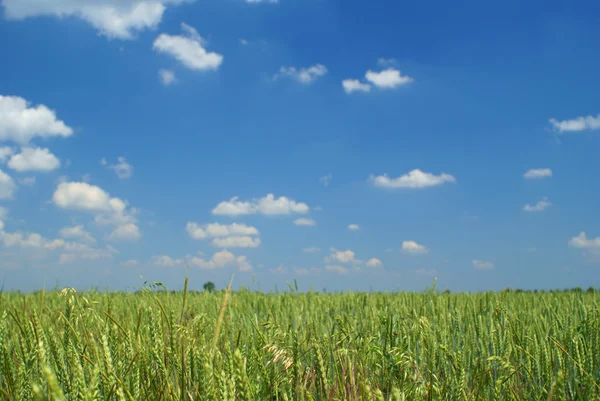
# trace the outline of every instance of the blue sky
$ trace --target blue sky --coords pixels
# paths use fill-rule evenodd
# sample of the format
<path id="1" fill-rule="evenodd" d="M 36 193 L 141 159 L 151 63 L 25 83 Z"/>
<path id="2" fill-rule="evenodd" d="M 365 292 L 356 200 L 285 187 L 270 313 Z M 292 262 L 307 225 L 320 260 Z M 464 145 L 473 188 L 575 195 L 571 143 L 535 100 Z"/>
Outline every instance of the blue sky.
<path id="1" fill-rule="evenodd" d="M 509 1 L 496 4 L 468 1 L 459 3 L 333 0 L 214 0 L 192 1 L 170 0 L 0 0 L 0 133 L 1 279 L 5 289 L 28 290 L 56 286 L 138 289 L 147 280 L 164 282 L 171 288 L 180 288 L 187 274 L 196 288 L 209 279 L 222 288 L 234 273 L 234 285 L 266 290 L 285 287 L 296 277 L 301 289 L 422 290 L 438 278 L 438 288 L 460 291 L 495 290 L 508 287 L 551 288 L 600 286 L 600 157 L 599 55 L 600 7 L 597 2 Z"/>

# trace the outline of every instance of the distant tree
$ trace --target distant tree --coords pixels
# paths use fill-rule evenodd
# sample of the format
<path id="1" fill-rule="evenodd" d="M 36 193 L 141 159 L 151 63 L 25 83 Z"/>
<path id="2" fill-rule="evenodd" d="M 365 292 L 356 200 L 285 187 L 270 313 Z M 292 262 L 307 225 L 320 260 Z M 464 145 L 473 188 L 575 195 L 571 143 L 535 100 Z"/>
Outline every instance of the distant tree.
<path id="1" fill-rule="evenodd" d="M 205 291 L 210 292 L 214 292 L 216 289 L 216 287 L 214 283 L 210 281 L 204 283 L 203 287 Z"/>

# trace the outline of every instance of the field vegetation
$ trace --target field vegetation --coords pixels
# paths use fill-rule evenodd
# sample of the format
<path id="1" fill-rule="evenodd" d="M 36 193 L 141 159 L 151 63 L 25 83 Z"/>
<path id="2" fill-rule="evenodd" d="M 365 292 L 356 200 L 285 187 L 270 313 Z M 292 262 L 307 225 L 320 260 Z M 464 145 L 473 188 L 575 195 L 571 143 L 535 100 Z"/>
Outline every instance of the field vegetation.
<path id="1" fill-rule="evenodd" d="M 299 293 L 292 284 L 289 291 L 268 294 L 246 291 L 189 291 L 186 280 L 185 291 L 171 292 L 155 284 L 135 293 L 79 292 L 69 289 L 23 294 L 5 291 L 0 297 L 0 398 L 6 400 L 431 400 L 599 400 L 600 392 L 600 328 L 599 291 L 536 292 L 504 291 L 496 293 L 440 293 L 433 290 L 416 293 Z"/>

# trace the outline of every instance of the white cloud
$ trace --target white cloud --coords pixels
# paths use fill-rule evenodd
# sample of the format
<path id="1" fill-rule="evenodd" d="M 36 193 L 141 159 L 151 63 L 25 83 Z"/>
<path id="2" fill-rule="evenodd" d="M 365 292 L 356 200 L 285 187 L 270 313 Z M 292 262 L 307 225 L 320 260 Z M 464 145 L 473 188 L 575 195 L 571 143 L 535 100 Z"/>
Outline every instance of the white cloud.
<path id="1" fill-rule="evenodd" d="M 273 194 L 269 194 L 265 197 L 260 199 L 257 206 L 258 213 L 266 215 L 285 215 L 295 213 L 308 213 L 309 207 L 304 203 L 300 203 L 283 196 L 276 199 Z"/>
<path id="2" fill-rule="evenodd" d="M 181 265 L 184 263 L 183 259 L 176 259 L 169 257 L 171 256 L 163 255 L 160 255 L 152 257 L 151 264 L 161 267 L 173 267 Z"/>
<path id="3" fill-rule="evenodd" d="M 319 182 L 322 184 L 326 187 L 330 184 L 333 178 L 333 177 L 331 173 L 319 178 Z"/>
<path id="4" fill-rule="evenodd" d="M 13 197 L 14 193 L 17 189 L 17 187 L 13 179 L 7 174 L 0 169 L 0 199 L 10 199 Z"/>
<path id="5" fill-rule="evenodd" d="M 335 262 L 347 264 L 348 263 L 356 263 L 360 262 L 355 257 L 355 253 L 350 250 L 343 251 L 332 249 L 332 254 L 326 257 L 325 260 L 326 263 L 330 263 Z"/>
<path id="6" fill-rule="evenodd" d="M 8 167 L 19 172 L 33 171 L 44 172 L 48 172 L 59 168 L 61 164 L 59 159 L 46 148 L 33 148 L 27 147 L 22 149 L 21 148 L 21 153 L 13 155 L 8 162 Z"/>
<path id="7" fill-rule="evenodd" d="M 298 226 L 316 226 L 316 222 L 312 219 L 308 218 L 301 218 L 294 220 L 294 222 L 293 223 Z"/>
<path id="8" fill-rule="evenodd" d="M 386 89 L 392 89 L 409 83 L 413 81 L 413 78 L 406 76 L 401 75 L 400 71 L 392 68 L 387 69 L 379 72 L 376 72 L 369 70 L 365 75 L 366 80 L 370 82 L 375 86 L 379 88 Z"/>
<path id="9" fill-rule="evenodd" d="M 211 212 L 215 215 L 222 215 L 235 216 L 255 214 L 272 215 L 288 215 L 294 213 L 299 213 L 301 214 L 309 212 L 309 207 L 304 203 L 300 203 L 286 197 L 275 198 L 273 194 L 269 194 L 264 197 L 259 199 L 255 199 L 251 201 L 239 201 L 237 196 L 232 198 L 228 201 L 224 201 L 218 204 Z"/>
<path id="10" fill-rule="evenodd" d="M 308 248 L 303 248 L 303 252 L 306 253 L 315 253 L 320 252 L 320 248 L 316 247 L 306 247 Z"/>
<path id="11" fill-rule="evenodd" d="M 600 249 L 600 237 L 592 238 L 588 239 L 585 232 L 581 232 L 577 237 L 573 237 L 569 242 L 569 245 L 573 247 L 586 249 L 591 248 L 595 248 Z"/>
<path id="12" fill-rule="evenodd" d="M 371 85 L 366 83 L 362 83 L 358 80 L 354 79 L 347 79 L 342 81 L 342 85 L 344 89 L 347 94 L 350 94 L 354 92 L 370 92 L 371 88 Z"/>
<path id="13" fill-rule="evenodd" d="M 326 265 L 325 268 L 326 271 L 335 273 L 340 274 L 346 274 L 348 273 L 348 269 L 346 267 L 339 265 Z"/>
<path id="14" fill-rule="evenodd" d="M 26 177 L 18 179 L 19 184 L 24 185 L 22 186 L 32 187 L 35 185 L 36 181 L 36 177 Z"/>
<path id="15" fill-rule="evenodd" d="M 139 228 L 136 224 L 132 223 L 128 223 L 123 225 L 117 226 L 113 231 L 108 237 L 109 240 L 114 241 L 135 241 L 141 238 L 141 233 Z"/>
<path id="16" fill-rule="evenodd" d="M 89 260 L 106 259 L 110 258 L 119 251 L 108 245 L 105 249 L 92 248 L 90 244 L 78 242 L 67 242 L 62 239 L 58 239 L 50 240 L 37 233 L 24 234 L 19 232 L 10 233 L 4 232 L 4 224 L 0 220 L 0 241 L 7 247 L 15 247 L 28 248 L 51 251 L 60 250 L 59 261 L 61 264 L 74 262 L 78 260 Z"/>
<path id="17" fill-rule="evenodd" d="M 218 238 L 214 238 L 211 243 L 213 246 L 223 248 L 254 248 L 260 246 L 261 242 L 260 238 L 258 238 L 247 236 L 229 236 L 231 237 Z"/>
<path id="18" fill-rule="evenodd" d="M 71 227 L 64 227 L 59 231 L 59 235 L 64 238 L 75 238 L 80 241 L 94 243 L 97 241 L 90 233 L 85 231 L 83 225 L 78 225 Z"/>
<path id="19" fill-rule="evenodd" d="M 162 84 L 166 86 L 176 83 L 177 80 L 174 72 L 169 70 L 161 69 L 159 71 L 159 78 Z"/>
<path id="20" fill-rule="evenodd" d="M 21 20 L 22 19 L 47 15 L 58 17 L 76 17 L 84 20 L 97 29 L 99 33 L 109 38 L 124 39 L 133 39 L 137 32 L 157 27 L 161 20 L 167 5 L 180 3 L 185 0 L 49 0 L 4 0 L 5 16 L 9 19 Z"/>
<path id="21" fill-rule="evenodd" d="M 234 223 L 230 225 L 225 225 L 217 223 L 214 223 L 201 226 L 197 223 L 193 222 L 188 222 L 186 226 L 186 230 L 190 236 L 195 239 L 203 239 L 211 237 L 247 236 L 259 235 L 259 231 L 255 227 L 242 224 Z"/>
<path id="22" fill-rule="evenodd" d="M 255 227 L 234 223 L 230 225 L 224 225 L 217 223 L 213 223 L 202 226 L 194 222 L 188 222 L 186 226 L 186 230 L 192 239 L 200 239 L 213 238 L 211 244 L 216 247 L 229 248 L 252 248 L 257 247 L 261 244 L 261 240 L 251 236 L 258 236 L 259 232 Z"/>
<path id="23" fill-rule="evenodd" d="M 493 269 L 494 265 L 492 262 L 479 260 L 473 260 L 473 266 L 478 269 L 485 270 Z"/>
<path id="24" fill-rule="evenodd" d="M 57 136 L 67 137 L 73 134 L 73 130 L 62 121 L 57 119 L 54 111 L 43 105 L 32 107 L 24 98 L 13 96 L 4 96 L 0 95 L 0 141 L 11 141 L 22 144 L 26 144 L 35 137 L 46 138 Z M 19 0 L 9 0 L 9 5 Z M 7 6 L 6 0 L 3 5 Z"/>
<path id="25" fill-rule="evenodd" d="M 45 242 L 44 249 L 47 249 L 52 250 L 61 248 L 65 246 L 66 242 L 62 239 L 55 239 L 51 241 L 46 243 Z"/>
<path id="26" fill-rule="evenodd" d="M 248 43 L 249 43 L 247 39 L 242 38 L 240 39 L 239 40 L 240 44 L 242 44 L 244 46 L 248 45 Z"/>
<path id="27" fill-rule="evenodd" d="M 15 150 L 11 147 L 5 146 L 1 147 L 0 148 L 0 163 L 4 163 L 8 158 L 9 156 L 13 155 Z"/>
<path id="28" fill-rule="evenodd" d="M 0 221 L 4 221 L 6 218 L 8 214 L 8 209 L 6 207 L 0 206 Z"/>
<path id="29" fill-rule="evenodd" d="M 531 169 L 527 171 L 524 175 L 525 180 L 526 179 L 539 179 L 548 177 L 552 177 L 552 170 L 548 168 L 541 168 L 537 169 Z"/>
<path id="30" fill-rule="evenodd" d="M 524 211 L 529 212 L 538 212 L 542 211 L 548 207 L 552 205 L 553 204 L 545 199 L 538 202 L 538 203 L 534 205 L 526 204 L 524 207 Z"/>
<path id="31" fill-rule="evenodd" d="M 367 267 L 374 268 L 378 267 L 382 265 L 382 263 L 379 259 L 375 258 L 372 258 L 366 262 Z"/>
<path id="32" fill-rule="evenodd" d="M 133 173 L 133 166 L 128 163 L 125 157 L 117 157 L 117 164 L 109 164 L 105 158 L 101 159 L 101 164 L 108 167 L 109 169 L 113 169 L 118 178 L 123 179 L 127 179 L 132 177 Z"/>
<path id="33" fill-rule="evenodd" d="M 600 129 L 600 113 L 596 116 L 582 116 L 569 120 L 564 120 L 560 121 L 552 117 L 549 121 L 555 130 L 561 133 L 570 132 L 577 132 L 589 130 L 596 130 Z"/>
<path id="34" fill-rule="evenodd" d="M 419 244 L 414 241 L 403 241 L 402 245 L 401 252 L 409 254 L 424 254 L 428 252 L 428 249 L 424 246 Z"/>
<path id="35" fill-rule="evenodd" d="M 177 60 L 186 67 L 193 70 L 217 70 L 223 61 L 223 56 L 214 52 L 209 52 L 205 49 L 206 41 L 199 35 L 195 29 L 184 23 L 180 25 L 185 32 L 187 36 L 162 34 L 158 36 L 154 42 L 153 47 L 155 51 L 169 55 Z"/>
<path id="36" fill-rule="evenodd" d="M 6 247 L 12 247 L 33 248 L 42 249 L 46 245 L 50 243 L 47 239 L 36 233 L 32 233 L 27 235 L 17 232 L 13 233 L 7 233 L 1 230 L 0 234 L 0 238 Z"/>
<path id="37" fill-rule="evenodd" d="M 117 198 L 110 198 L 109 194 L 99 187 L 82 182 L 64 182 L 59 184 L 53 195 L 53 202 L 58 206 L 65 209 L 74 209 L 94 211 L 105 211 L 117 208 L 121 208 L 122 201 Z"/>
<path id="38" fill-rule="evenodd" d="M 324 76 L 328 71 L 325 66 L 320 64 L 315 65 L 310 67 L 304 68 L 288 67 L 282 66 L 279 71 L 274 77 L 274 79 L 278 79 L 284 77 L 289 77 L 298 81 L 303 84 L 309 84 L 313 82 L 318 78 Z"/>
<path id="39" fill-rule="evenodd" d="M 142 264 L 137 260 L 133 259 L 129 259 L 120 263 L 120 266 L 123 267 L 134 267 L 139 266 Z"/>
<path id="40" fill-rule="evenodd" d="M 237 267 L 239 271 L 247 272 L 252 270 L 252 266 L 245 256 L 237 256 L 226 250 L 217 252 L 208 260 L 197 257 L 192 257 L 189 263 L 202 269 L 221 269 L 229 266 L 233 266 Z"/>
<path id="41" fill-rule="evenodd" d="M 57 187 L 53 195 L 53 203 L 60 208 L 87 211 L 95 214 L 95 222 L 102 225 L 112 225 L 117 227 L 109 237 L 109 239 L 125 239 L 132 240 L 140 237 L 139 228 L 135 225 L 136 219 L 137 209 L 128 207 L 127 203 L 119 198 L 113 197 L 99 187 L 83 182 L 62 182 Z"/>
<path id="42" fill-rule="evenodd" d="M 356 224 L 351 224 L 347 226 L 348 230 L 354 231 L 358 231 L 360 230 L 360 226 Z"/>
<path id="43" fill-rule="evenodd" d="M 387 188 L 405 188 L 418 189 L 440 185 L 446 183 L 453 183 L 457 181 L 454 176 L 444 173 L 437 176 L 433 174 L 424 172 L 418 169 L 414 169 L 407 174 L 397 178 L 389 178 L 387 174 L 380 176 L 371 176 L 370 180 L 376 187 Z"/>

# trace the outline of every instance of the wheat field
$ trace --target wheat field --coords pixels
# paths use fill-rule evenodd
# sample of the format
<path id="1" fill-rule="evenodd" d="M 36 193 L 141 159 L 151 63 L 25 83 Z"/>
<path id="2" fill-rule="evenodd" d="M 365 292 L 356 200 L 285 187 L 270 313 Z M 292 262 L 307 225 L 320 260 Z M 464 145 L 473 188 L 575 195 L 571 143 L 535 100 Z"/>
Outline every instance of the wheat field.
<path id="1" fill-rule="evenodd" d="M 5 292 L 0 297 L 0 393 L 3 400 L 462 400 L 598 400 L 600 395 L 600 319 L 598 291 L 579 291 L 538 293 L 506 291 L 496 293 L 454 294 L 425 291 L 421 293 L 298 293 L 292 285 L 285 293 L 268 294 L 246 291 L 201 292 L 188 290 L 187 279 L 184 291 L 172 292 L 155 285 L 134 293 L 76 292 L 70 289 L 25 294 Z"/>

